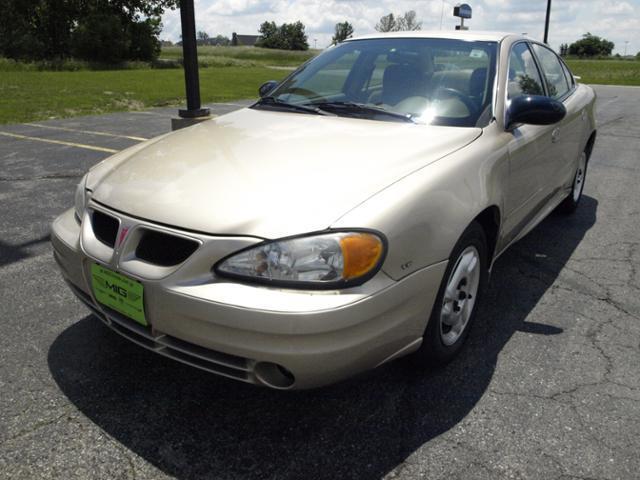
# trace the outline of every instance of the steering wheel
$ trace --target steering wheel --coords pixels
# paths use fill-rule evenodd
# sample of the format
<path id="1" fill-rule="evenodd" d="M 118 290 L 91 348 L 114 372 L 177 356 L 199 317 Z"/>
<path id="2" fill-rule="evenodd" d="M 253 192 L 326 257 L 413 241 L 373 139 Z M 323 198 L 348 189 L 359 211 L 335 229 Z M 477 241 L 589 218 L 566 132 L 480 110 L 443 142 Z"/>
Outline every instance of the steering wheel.
<path id="1" fill-rule="evenodd" d="M 472 116 L 478 113 L 478 108 L 474 102 L 464 93 L 456 89 L 449 87 L 438 87 L 433 94 L 433 98 L 443 98 L 439 93 L 443 93 L 445 97 L 452 97 L 457 99 L 461 101 L 469 111 L 469 116 Z"/>

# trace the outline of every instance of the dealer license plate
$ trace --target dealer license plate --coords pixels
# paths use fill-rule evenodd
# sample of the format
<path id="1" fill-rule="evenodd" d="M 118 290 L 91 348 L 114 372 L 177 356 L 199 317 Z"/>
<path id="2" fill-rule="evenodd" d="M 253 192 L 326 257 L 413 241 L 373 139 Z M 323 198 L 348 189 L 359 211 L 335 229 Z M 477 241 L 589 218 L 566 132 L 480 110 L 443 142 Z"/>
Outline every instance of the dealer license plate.
<path id="1" fill-rule="evenodd" d="M 139 282 L 97 264 L 91 264 L 91 278 L 93 291 L 98 302 L 116 311 L 145 326 L 149 325 L 145 318 L 143 299 L 143 285 Z"/>

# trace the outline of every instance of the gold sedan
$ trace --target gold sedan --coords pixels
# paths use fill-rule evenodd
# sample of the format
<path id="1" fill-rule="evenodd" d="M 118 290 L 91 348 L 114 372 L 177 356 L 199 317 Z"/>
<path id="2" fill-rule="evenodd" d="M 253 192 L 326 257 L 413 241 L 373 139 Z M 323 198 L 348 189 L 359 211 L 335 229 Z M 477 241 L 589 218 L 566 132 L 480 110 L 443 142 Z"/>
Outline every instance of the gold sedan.
<path id="1" fill-rule="evenodd" d="M 329 384 L 411 353 L 422 363 L 450 362 L 464 343 L 496 258 L 556 208 L 570 213 L 579 206 L 589 157 L 595 141 L 594 91 L 575 79 L 560 57 L 543 44 L 519 35 L 471 32 L 400 32 L 351 39 L 322 53 L 281 82 L 268 82 L 260 88 L 260 100 L 250 107 L 138 145 L 117 154 L 91 169 L 77 188 L 75 206 L 54 221 L 52 240 L 55 256 L 71 289 L 106 325 L 132 341 L 168 357 L 223 376 L 280 389 L 307 388 Z"/>

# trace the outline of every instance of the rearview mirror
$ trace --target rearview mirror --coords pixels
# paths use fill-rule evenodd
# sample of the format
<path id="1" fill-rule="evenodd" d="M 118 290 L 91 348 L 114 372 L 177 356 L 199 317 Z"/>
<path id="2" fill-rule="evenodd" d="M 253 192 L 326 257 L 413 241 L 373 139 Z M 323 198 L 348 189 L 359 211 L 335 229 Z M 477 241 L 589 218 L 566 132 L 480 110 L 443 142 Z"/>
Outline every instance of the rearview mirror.
<path id="1" fill-rule="evenodd" d="M 259 94 L 262 99 L 266 96 L 278 86 L 279 82 L 274 80 L 271 80 L 266 82 L 259 87 Z"/>
<path id="2" fill-rule="evenodd" d="M 566 109 L 562 103 L 549 97 L 537 95 L 529 95 L 527 96 L 520 96 L 511 100 L 508 107 L 506 127 L 508 131 L 517 124 L 546 125 L 550 125 L 561 121 L 566 115 Z"/>

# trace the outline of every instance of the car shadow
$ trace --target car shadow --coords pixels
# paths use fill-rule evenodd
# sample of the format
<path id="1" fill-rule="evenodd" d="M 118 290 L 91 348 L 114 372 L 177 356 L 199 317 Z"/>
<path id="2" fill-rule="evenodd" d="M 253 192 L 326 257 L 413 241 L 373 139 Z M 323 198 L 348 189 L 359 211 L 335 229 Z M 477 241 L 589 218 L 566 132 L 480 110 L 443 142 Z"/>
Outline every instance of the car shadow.
<path id="1" fill-rule="evenodd" d="M 444 368 L 421 372 L 410 369 L 407 361 L 398 361 L 349 381 L 314 391 L 282 392 L 258 388 L 217 377 L 160 357 L 136 346 L 114 334 L 90 315 L 63 331 L 50 347 L 48 358 L 50 371 L 62 391 L 80 411 L 122 445 L 169 475 L 186 479 L 210 478 L 277 479 L 318 478 L 381 478 L 427 442 L 456 425 L 471 411 L 489 386 L 500 351 L 516 331 L 545 335 L 560 335 L 564 331 L 552 324 L 527 323 L 526 318 L 552 284 L 596 218 L 597 200 L 585 196 L 578 211 L 571 217 L 553 214 L 510 250 L 495 265 L 491 284 L 467 343 L 458 358 Z"/>

